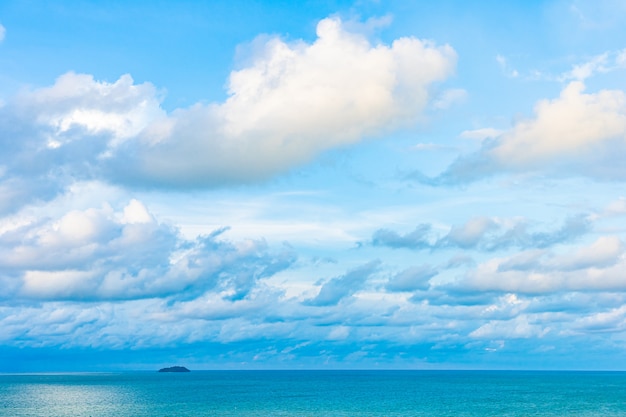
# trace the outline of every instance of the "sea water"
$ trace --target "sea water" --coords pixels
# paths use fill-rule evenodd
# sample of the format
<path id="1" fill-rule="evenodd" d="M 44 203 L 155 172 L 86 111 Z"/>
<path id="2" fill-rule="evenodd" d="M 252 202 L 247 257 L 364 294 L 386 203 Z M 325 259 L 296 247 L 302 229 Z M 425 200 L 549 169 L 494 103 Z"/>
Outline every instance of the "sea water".
<path id="1" fill-rule="evenodd" d="M 21 417 L 190 416 L 602 416 L 626 416 L 626 372 L 521 372 L 487 371 L 195 371 L 190 373 L 166 373 L 148 372 L 81 374 L 0 375 L 0 416 Z"/>

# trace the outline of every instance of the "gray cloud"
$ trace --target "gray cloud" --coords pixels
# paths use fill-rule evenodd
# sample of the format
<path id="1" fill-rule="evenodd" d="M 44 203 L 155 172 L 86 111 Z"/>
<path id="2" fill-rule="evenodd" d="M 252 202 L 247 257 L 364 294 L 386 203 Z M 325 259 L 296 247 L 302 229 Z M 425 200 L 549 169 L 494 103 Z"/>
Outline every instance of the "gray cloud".
<path id="1" fill-rule="evenodd" d="M 317 296 L 307 301 L 308 304 L 320 306 L 324 306 L 335 305 L 344 298 L 353 294 L 364 286 L 371 275 L 377 271 L 380 265 L 380 261 L 372 261 L 346 273 L 345 275 L 333 278 L 325 282 L 321 287 Z"/>
<path id="2" fill-rule="evenodd" d="M 420 224 L 414 231 L 404 235 L 388 229 L 378 229 L 372 236 L 372 245 L 377 246 L 384 246 L 396 249 L 402 248 L 409 249 L 427 249 L 434 250 L 446 248 L 473 249 L 484 251 L 495 251 L 510 248 L 546 248 L 558 243 L 571 241 L 591 231 L 591 222 L 587 216 L 581 214 L 567 219 L 561 227 L 555 230 L 546 232 L 539 232 L 531 231 L 526 221 L 516 219 L 512 221 L 504 222 L 500 219 L 481 217 L 472 218 L 462 225 L 454 225 L 447 234 L 439 237 L 431 233 L 432 227 L 427 224 Z"/>
<path id="3" fill-rule="evenodd" d="M 429 279 L 437 275 L 438 271 L 430 265 L 422 265 L 409 268 L 402 271 L 389 279 L 386 288 L 389 291 L 400 291 L 398 292 L 406 291 L 425 290 L 429 288 Z"/>
<path id="4" fill-rule="evenodd" d="M 431 247 L 428 237 L 431 230 L 431 226 L 427 224 L 421 224 L 416 227 L 414 231 L 408 233 L 403 235 L 388 229 L 380 229 L 375 232 L 372 237 L 372 244 L 376 246 L 385 246 L 393 248 L 400 248 L 419 249 Z"/>

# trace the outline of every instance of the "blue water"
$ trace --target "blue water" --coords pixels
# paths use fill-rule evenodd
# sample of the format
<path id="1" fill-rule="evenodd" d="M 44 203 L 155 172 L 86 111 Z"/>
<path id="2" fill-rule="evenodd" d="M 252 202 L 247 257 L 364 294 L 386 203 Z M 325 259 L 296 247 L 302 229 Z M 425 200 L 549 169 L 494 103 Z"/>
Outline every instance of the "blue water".
<path id="1" fill-rule="evenodd" d="M 626 416 L 626 373 L 594 372 L 493 372 L 471 371 L 197 371 L 183 374 L 168 374 L 152 372 L 97 374 L 30 375 L 0 375 L 0 416 L 24 417 L 185 416 L 605 416 Z"/>

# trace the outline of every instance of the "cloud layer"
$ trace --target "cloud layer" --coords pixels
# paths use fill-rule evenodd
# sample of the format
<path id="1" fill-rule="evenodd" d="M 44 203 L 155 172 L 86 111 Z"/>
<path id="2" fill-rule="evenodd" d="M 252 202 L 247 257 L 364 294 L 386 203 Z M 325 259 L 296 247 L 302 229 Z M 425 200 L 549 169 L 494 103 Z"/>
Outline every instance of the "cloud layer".
<path id="1" fill-rule="evenodd" d="M 102 207 L 70 211 L 57 218 L 44 219 L 7 228 L 0 236 L 0 268 L 4 299 L 83 300 L 106 300 L 135 299 L 170 296 L 184 292 L 185 297 L 194 297 L 210 290 L 232 299 L 244 298 L 255 286 L 257 281 L 290 266 L 295 260 L 295 255 L 287 250 L 270 256 L 266 242 L 252 240 L 235 243 L 219 239 L 220 231 L 208 236 L 202 236 L 194 241 L 184 240 L 173 228 L 157 222 L 140 202 L 133 199 L 119 212 L 106 203 Z"/>
<path id="2" fill-rule="evenodd" d="M 61 48 L 53 49 L 64 69 L 37 73 L 53 85 L 14 88 L 11 72 L 0 74 L 1 91 L 18 91 L 0 101 L 0 357 L 22 358 L 42 352 L 60 357 L 84 351 L 111 360 L 135 355 L 136 361 L 196 360 L 198 369 L 216 367 L 418 367 L 509 367 L 521 362 L 552 367 L 558 361 L 570 368 L 584 356 L 586 367 L 614 366 L 626 346 L 626 264 L 625 201 L 620 181 L 625 180 L 626 98 L 620 73 L 624 67 L 624 50 L 554 58 L 567 66 L 532 80 L 518 65 L 521 56 L 503 49 L 497 60 L 508 77 L 500 77 L 492 56 L 486 57 L 494 71 L 480 64 L 483 54 L 461 56 L 458 86 L 449 84 L 458 60 L 453 47 L 409 36 L 383 42 L 363 35 L 392 20 L 387 16 L 361 25 L 330 18 L 320 21 L 310 42 L 262 35 L 245 49 L 250 52 L 226 79 L 226 99 L 165 111 L 164 92 L 149 82 L 136 82 L 129 74 L 107 79 L 65 69 L 93 67 L 68 64 Z M 11 22 L 11 42 L 1 44 L 3 62 L 21 64 L 24 27 Z M 434 178 L 414 176 L 434 187 L 397 180 L 397 173 L 415 169 L 444 173 Z M 135 74 L 175 86 L 171 73 L 174 66 Z M 123 73 L 128 62 L 120 59 L 101 73 Z M 401 32 L 419 34 L 423 27 L 413 22 Z M 303 168 L 328 150 L 348 148 L 350 152 L 334 152 Z M 189 53 L 207 46 L 189 38 Z M 263 182 L 301 166 L 294 176 Z M 560 83 L 547 95 L 544 83 Z M 515 39 L 521 48 L 533 35 Z M 120 44 L 112 43 L 109 51 L 121 52 Z M 449 40 L 458 43 L 450 25 Z M 471 34 L 463 26 L 456 36 Z M 478 181 L 499 174 L 497 181 Z M 527 118 L 514 114 L 529 109 Z"/>
<path id="3" fill-rule="evenodd" d="M 324 274 L 316 260 L 308 260 L 288 245 L 271 245 L 261 240 L 229 240 L 225 228 L 195 239 L 184 239 L 175 227 L 159 222 L 140 200 L 132 199 L 63 211 L 56 200 L 81 198 L 80 189 L 73 195 L 65 195 L 38 208 L 50 215 L 28 217 L 28 209 L 0 224 L 0 284 L 5 290 L 0 301 L 0 342 L 3 346 L 31 349 L 53 348 L 116 350 L 190 349 L 191 356 L 212 354 L 211 362 L 230 363 L 234 358 L 277 366 L 294 366 L 319 357 L 331 364 L 347 362 L 355 364 L 397 363 L 423 356 L 427 362 L 445 361 L 450 350 L 459 355 L 482 351 L 505 358 L 528 349 L 527 340 L 545 344 L 557 356 L 565 352 L 568 343 L 580 337 L 593 338 L 601 331 L 621 331 L 625 319 L 624 246 L 622 238 L 604 233 L 590 241 L 597 225 L 609 216 L 624 217 L 620 199 L 596 216 L 574 217 L 544 233 L 525 228 L 527 224 L 543 225 L 525 219 L 470 218 L 459 226 L 449 225 L 447 233 L 433 237 L 433 226 L 421 226 L 407 234 L 375 232 L 381 258 L 351 266 L 338 265 L 339 273 Z M 402 262 L 387 254 L 402 248 L 413 250 Z M 368 244 L 360 246 L 357 259 L 367 259 Z"/>

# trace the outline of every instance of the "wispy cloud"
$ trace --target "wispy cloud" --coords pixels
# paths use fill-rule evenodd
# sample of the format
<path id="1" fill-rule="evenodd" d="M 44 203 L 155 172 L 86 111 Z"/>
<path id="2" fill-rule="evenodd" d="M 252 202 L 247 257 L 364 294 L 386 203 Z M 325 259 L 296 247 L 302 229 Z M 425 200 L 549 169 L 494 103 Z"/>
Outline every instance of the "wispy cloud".
<path id="1" fill-rule="evenodd" d="M 481 129 L 466 130 L 460 133 L 459 137 L 465 139 L 470 139 L 481 140 L 489 138 L 495 138 L 501 135 L 504 131 L 504 130 L 492 128 L 479 128 Z"/>
<path id="2" fill-rule="evenodd" d="M 497 55 L 495 59 L 498 64 L 500 67 L 504 75 L 511 78 L 515 78 L 519 77 L 519 72 L 515 69 L 510 67 L 510 65 L 505 57 L 501 55 Z"/>
<path id="3" fill-rule="evenodd" d="M 442 92 L 440 96 L 435 99 L 432 104 L 433 108 L 441 110 L 447 109 L 455 104 L 460 103 L 466 100 L 468 95 L 466 90 L 456 88 L 458 89 L 449 89 Z"/>
<path id="4" fill-rule="evenodd" d="M 622 69 L 626 69 L 626 49 L 623 50 L 606 52 L 592 57 L 585 62 L 574 65 L 572 69 L 564 73 L 557 77 L 557 81 L 570 81 L 574 80 L 579 81 L 583 81 L 596 75 L 611 72 Z"/>

